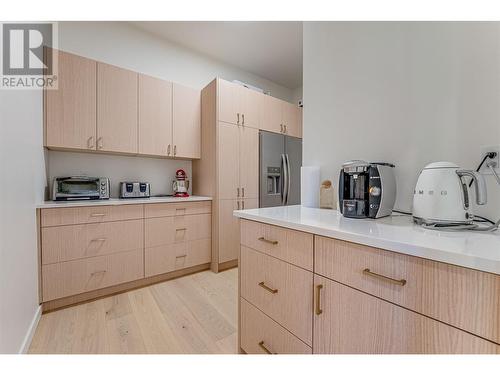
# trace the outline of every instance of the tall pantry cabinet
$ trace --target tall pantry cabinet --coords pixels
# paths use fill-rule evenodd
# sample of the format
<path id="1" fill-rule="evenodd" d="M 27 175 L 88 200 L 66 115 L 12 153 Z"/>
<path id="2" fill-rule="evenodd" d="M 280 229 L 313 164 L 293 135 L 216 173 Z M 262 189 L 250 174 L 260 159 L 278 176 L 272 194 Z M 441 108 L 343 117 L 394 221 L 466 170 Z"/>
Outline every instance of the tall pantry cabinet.
<path id="1" fill-rule="evenodd" d="M 216 272 L 237 265 L 239 242 L 239 220 L 232 215 L 236 209 L 258 208 L 259 180 L 259 133 L 261 101 L 264 95 L 241 86 L 217 78 L 202 90 L 202 138 L 201 142 L 202 156 L 200 160 L 193 161 L 193 190 L 194 194 L 213 196 L 212 257 L 212 270 Z"/>

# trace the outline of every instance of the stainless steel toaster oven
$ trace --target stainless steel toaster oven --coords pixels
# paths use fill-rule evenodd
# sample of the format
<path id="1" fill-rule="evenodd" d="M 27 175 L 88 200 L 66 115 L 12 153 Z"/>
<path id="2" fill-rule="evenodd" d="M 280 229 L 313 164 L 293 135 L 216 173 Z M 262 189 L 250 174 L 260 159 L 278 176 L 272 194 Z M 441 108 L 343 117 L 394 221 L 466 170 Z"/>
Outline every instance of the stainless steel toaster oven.
<path id="1" fill-rule="evenodd" d="M 54 178 L 52 190 L 52 198 L 54 201 L 77 200 L 109 199 L 110 195 L 110 186 L 109 179 L 104 177 L 73 176 L 71 177 L 58 177 Z"/>

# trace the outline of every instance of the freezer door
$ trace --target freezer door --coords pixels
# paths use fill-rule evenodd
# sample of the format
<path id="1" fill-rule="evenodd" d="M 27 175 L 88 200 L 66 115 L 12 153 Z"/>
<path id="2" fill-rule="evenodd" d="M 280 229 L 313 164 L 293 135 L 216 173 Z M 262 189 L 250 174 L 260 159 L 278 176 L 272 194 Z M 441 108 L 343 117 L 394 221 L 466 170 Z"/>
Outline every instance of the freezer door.
<path id="1" fill-rule="evenodd" d="M 289 136 L 285 136 L 285 153 L 288 157 L 289 181 L 288 195 L 286 201 L 287 205 L 296 205 L 300 204 L 300 179 L 300 172 L 302 164 L 302 139 L 294 137 Z"/>
<path id="2" fill-rule="evenodd" d="M 259 148 L 260 156 L 259 161 L 260 165 L 259 180 L 259 207 L 270 207 L 281 206 L 283 201 L 283 189 L 284 167 L 283 163 L 284 149 L 284 136 L 279 134 L 264 131 L 260 131 L 259 138 Z"/>

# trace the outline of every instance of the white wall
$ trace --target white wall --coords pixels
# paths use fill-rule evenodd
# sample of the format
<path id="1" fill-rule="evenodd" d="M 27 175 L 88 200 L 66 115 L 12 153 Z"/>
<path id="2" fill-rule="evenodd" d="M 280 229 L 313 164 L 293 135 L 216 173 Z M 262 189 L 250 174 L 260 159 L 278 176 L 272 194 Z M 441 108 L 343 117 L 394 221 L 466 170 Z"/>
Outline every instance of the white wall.
<path id="1" fill-rule="evenodd" d="M 414 188 L 419 171 L 431 161 L 447 160 L 469 169 L 475 168 L 480 160 L 481 145 L 500 145 L 500 23 L 346 22 L 305 22 L 304 27 L 304 165 L 320 165 L 323 178 L 330 178 L 337 185 L 339 168 L 343 162 L 352 159 L 395 162 L 398 187 L 396 208 L 410 210 Z M 500 188 L 491 176 L 486 176 L 488 181 L 489 204 L 479 212 L 497 220 L 500 216 Z"/>
<path id="2" fill-rule="evenodd" d="M 0 189 L 0 353 L 16 353 L 23 349 L 23 342 L 38 311 L 38 277 L 35 205 L 43 200 L 43 193 L 45 186 L 45 177 L 44 152 L 42 146 L 42 96 L 40 91 L 12 91 L 0 90 L 0 174 L 1 178 Z"/>
<path id="3" fill-rule="evenodd" d="M 292 90 L 286 88 L 247 72 L 196 53 L 148 33 L 127 22 L 59 22 L 59 48 L 63 50 L 94 59 L 196 88 L 202 88 L 217 76 L 229 80 L 237 79 L 271 91 L 273 95 L 288 101 L 292 100 Z M 119 181 L 138 180 L 152 182 L 153 194 L 171 194 L 171 181 L 177 168 L 184 168 L 191 178 L 191 162 L 161 159 L 85 154 L 77 154 L 49 151 L 48 168 L 48 177 L 51 182 L 53 177 L 84 173 L 89 175 L 110 177 L 112 185 L 112 196 L 117 197 Z"/>
<path id="4" fill-rule="evenodd" d="M 97 154 L 88 154 L 65 152 L 50 151 L 48 159 L 48 171 L 49 181 L 53 182 L 53 178 L 58 176 L 73 175 L 103 176 L 110 178 L 111 197 L 119 197 L 119 183 L 122 181 L 134 181 L 149 182 L 151 185 L 151 195 L 168 194 L 172 194 L 172 180 L 174 179 L 176 168 L 183 168 L 187 173 L 190 180 L 191 178 L 191 161 L 180 160 L 172 161 L 163 159 Z"/>

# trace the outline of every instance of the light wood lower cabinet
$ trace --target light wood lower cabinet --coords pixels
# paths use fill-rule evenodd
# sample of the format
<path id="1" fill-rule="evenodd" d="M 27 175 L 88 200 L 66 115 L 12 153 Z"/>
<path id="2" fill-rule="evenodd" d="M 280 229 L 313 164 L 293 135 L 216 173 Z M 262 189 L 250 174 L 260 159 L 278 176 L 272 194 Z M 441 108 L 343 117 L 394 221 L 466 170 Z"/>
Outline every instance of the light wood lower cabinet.
<path id="1" fill-rule="evenodd" d="M 442 263 L 334 239 L 315 236 L 315 273 L 322 275 L 396 304 L 493 341 L 500 344 L 500 276 L 488 273 Z"/>
<path id="2" fill-rule="evenodd" d="M 238 218 L 234 217 L 233 212 L 235 210 L 241 209 L 241 200 L 220 200 L 218 204 L 218 219 L 219 217 L 218 234 L 219 245 L 218 252 L 218 263 L 222 263 L 236 259 L 237 260 L 240 240 L 240 228 Z"/>
<path id="3" fill-rule="evenodd" d="M 116 292 L 117 288 L 125 289 L 132 281 L 135 286 L 155 282 L 187 272 L 208 268 L 211 261 L 212 218 L 210 201 L 191 202 L 77 207 L 40 209 L 39 216 L 41 302 L 46 305 L 59 307 Z"/>
<path id="4" fill-rule="evenodd" d="M 87 258 L 96 256 L 139 249 L 143 248 L 143 240 L 144 236 L 143 227 L 143 220 L 127 220 L 129 221 L 110 222 L 89 224 L 71 225 L 59 227 L 50 227 L 42 228 L 41 235 L 43 252 L 42 255 L 42 264 L 47 264 L 61 262 L 70 260 Z"/>
<path id="5" fill-rule="evenodd" d="M 312 349 L 310 347 L 248 302 L 241 297 L 240 301 L 241 317 L 242 321 L 241 330 L 241 338 L 242 336 L 241 348 L 248 354 L 312 354 Z"/>
<path id="6" fill-rule="evenodd" d="M 320 310 L 314 314 L 314 342 L 313 346 L 315 354 L 441 354 L 500 353 L 500 346 L 435 320 L 398 306 L 338 283 L 316 275 L 315 280 L 315 287 L 322 286 L 315 298 Z"/>
<path id="7" fill-rule="evenodd" d="M 45 265 L 42 266 L 43 302 L 99 289 L 118 284 L 139 279 L 144 277 L 143 252 L 142 248 L 133 251 L 70 261 Z"/>
<path id="8" fill-rule="evenodd" d="M 318 354 L 433 354 L 500 353 L 500 346 L 498 341 L 500 281 L 496 275 L 319 236 L 254 221 L 240 220 L 241 227 L 239 283 L 240 303 L 240 349 L 248 353 L 270 352 L 283 353 L 296 353 L 301 347 L 290 346 L 292 342 L 305 344 Z"/>
<path id="9" fill-rule="evenodd" d="M 312 326 L 311 315 L 312 307 L 313 273 L 272 257 L 242 246 L 240 258 L 241 266 L 240 295 L 274 320 L 285 327 L 292 333 L 307 344 L 312 345 Z"/>

